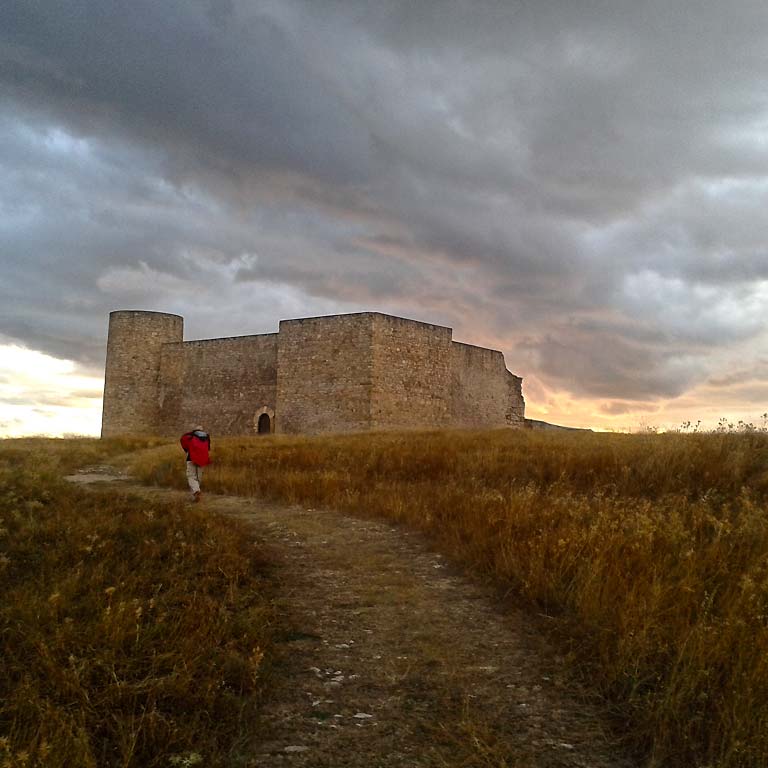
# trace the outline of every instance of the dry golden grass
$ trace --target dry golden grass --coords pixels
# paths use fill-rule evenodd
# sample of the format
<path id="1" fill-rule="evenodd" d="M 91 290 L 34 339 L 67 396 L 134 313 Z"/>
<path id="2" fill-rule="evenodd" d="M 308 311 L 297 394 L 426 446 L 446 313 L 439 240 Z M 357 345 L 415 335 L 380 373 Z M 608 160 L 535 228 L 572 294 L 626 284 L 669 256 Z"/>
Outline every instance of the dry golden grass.
<path id="1" fill-rule="evenodd" d="M 122 436 L 99 440 L 92 438 L 56 438 L 36 437 L 9 439 L 0 439 L 0 457 L 5 467 L 24 466 L 33 466 L 41 470 L 63 474 L 88 465 L 101 463 L 143 449 L 176 443 L 165 438 L 138 436 Z"/>
<path id="2" fill-rule="evenodd" d="M 595 687 L 612 702 L 632 741 L 661 764 L 717 766 L 721 768 L 768 765 L 768 437 L 761 433 L 646 435 L 548 434 L 503 431 L 382 434 L 311 438 L 214 439 L 214 461 L 203 481 L 208 490 L 334 507 L 408 523 L 427 532 L 443 551 L 538 607 L 571 645 L 571 655 Z M 134 468 L 147 482 L 184 486 L 180 449 L 174 446 L 147 451 Z"/>
<path id="3" fill-rule="evenodd" d="M 230 764 L 245 723 L 250 725 L 261 687 L 273 618 L 264 577 L 265 566 L 247 530 L 235 521 L 224 520 L 177 503 L 163 503 L 117 493 L 87 493 L 60 480 L 59 473 L 83 461 L 91 462 L 145 445 L 148 441 L 30 441 L 0 441 L 0 652 L 0 766 L 55 767 L 207 765 Z"/>

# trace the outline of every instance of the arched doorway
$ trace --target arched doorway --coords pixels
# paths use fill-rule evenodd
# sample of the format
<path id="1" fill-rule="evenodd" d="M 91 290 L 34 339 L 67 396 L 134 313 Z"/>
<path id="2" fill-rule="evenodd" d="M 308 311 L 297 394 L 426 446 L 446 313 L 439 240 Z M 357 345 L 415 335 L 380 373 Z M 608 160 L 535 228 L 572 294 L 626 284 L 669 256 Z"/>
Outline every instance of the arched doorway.
<path id="1" fill-rule="evenodd" d="M 274 410 L 268 406 L 263 406 L 255 412 L 252 427 L 255 433 L 259 435 L 268 435 L 273 433 L 275 428 L 275 414 Z"/>

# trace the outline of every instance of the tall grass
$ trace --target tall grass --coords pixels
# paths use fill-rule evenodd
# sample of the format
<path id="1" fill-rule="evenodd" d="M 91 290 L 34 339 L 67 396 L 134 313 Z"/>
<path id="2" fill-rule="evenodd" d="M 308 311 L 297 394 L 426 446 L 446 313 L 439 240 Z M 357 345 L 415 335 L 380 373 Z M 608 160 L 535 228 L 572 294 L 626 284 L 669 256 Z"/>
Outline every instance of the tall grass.
<path id="1" fill-rule="evenodd" d="M 57 438 L 37 437 L 6 439 L 0 438 L 0 458 L 4 466 L 34 466 L 41 470 L 65 474 L 81 467 L 114 460 L 141 449 L 168 444 L 170 441 L 166 438 L 146 436 L 122 436 L 102 439 L 90 438 Z"/>
<path id="2" fill-rule="evenodd" d="M 125 452 L 126 443 L 89 441 L 37 441 L 0 441 L 0 754 L 0 766 L 57 767 L 208 765 L 229 764 L 245 724 L 251 724 L 261 687 L 273 620 L 264 563 L 244 526 L 177 503 L 152 502 L 132 495 L 87 493 L 62 481 L 57 474 L 79 457 L 90 461 Z M 128 448 L 146 443 L 131 441 Z"/>
<path id="3" fill-rule="evenodd" d="M 625 721 L 627 736 L 659 765 L 768 766 L 768 437 L 762 434 L 618 435 L 502 432 L 445 432 L 215 441 L 214 461 L 205 478 L 206 489 L 332 507 L 404 522 L 428 533 L 439 548 L 552 617 L 552 622 L 570 640 L 572 657 Z M 147 482 L 184 485 L 177 446 L 147 451 L 134 468 Z"/>

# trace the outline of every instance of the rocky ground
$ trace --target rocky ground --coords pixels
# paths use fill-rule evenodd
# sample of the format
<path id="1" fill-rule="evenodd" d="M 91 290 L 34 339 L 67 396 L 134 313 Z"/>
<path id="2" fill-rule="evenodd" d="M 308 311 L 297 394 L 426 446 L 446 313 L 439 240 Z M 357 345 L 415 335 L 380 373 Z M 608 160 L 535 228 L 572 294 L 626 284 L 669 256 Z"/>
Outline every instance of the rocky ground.
<path id="1" fill-rule="evenodd" d="M 254 767 L 292 766 L 298 768 L 469 766 L 565 768 L 630 768 L 631 764 L 607 734 L 605 714 L 592 706 L 567 677 L 561 660 L 541 636 L 539 620 L 499 604 L 498 595 L 447 565 L 418 534 L 377 521 L 347 516 L 332 511 L 283 506 L 239 497 L 206 495 L 202 504 L 212 512 L 235 516 L 252 524 L 255 538 L 271 551 L 278 587 L 278 607 L 287 622 L 278 636 L 270 691 L 247 764 Z M 178 495 L 176 491 L 145 488 L 111 476 L 109 468 L 92 468 L 72 478 L 102 492 Z"/>

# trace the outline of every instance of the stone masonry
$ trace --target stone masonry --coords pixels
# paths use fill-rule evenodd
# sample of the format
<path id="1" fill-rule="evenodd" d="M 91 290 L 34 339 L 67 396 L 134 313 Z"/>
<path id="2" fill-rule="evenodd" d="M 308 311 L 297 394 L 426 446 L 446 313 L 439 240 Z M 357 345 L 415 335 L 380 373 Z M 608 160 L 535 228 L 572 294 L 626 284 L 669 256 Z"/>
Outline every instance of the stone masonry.
<path id="1" fill-rule="evenodd" d="M 121 310 L 110 313 L 105 379 L 102 436 L 138 433 L 176 436 L 200 423 L 214 435 L 249 435 L 261 432 L 294 433 L 320 433 L 417 428 L 484 428 L 524 426 L 524 401 L 521 389 L 522 379 L 508 371 L 501 352 L 452 341 L 452 329 L 373 312 L 280 321 L 278 333 L 183 342 L 183 318 L 165 313 Z"/>

